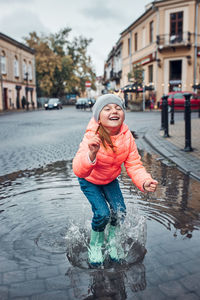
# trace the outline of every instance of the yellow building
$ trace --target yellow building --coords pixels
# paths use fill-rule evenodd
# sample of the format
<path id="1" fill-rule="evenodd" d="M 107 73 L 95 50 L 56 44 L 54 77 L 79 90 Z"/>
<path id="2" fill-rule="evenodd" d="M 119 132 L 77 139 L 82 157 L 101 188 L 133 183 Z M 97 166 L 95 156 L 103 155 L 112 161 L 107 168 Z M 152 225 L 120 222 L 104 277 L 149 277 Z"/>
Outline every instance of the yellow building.
<path id="1" fill-rule="evenodd" d="M 0 110 L 18 109 L 23 108 L 25 103 L 25 108 L 35 108 L 37 104 L 36 95 L 35 63 L 34 50 L 15 40 L 7 36 L 0 32 Z"/>
<path id="2" fill-rule="evenodd" d="M 162 95 L 172 91 L 192 91 L 194 84 L 200 84 L 200 0 L 163 0 L 161 1 L 155 1 L 146 6 L 146 11 L 135 21 L 121 33 L 121 41 L 123 45 L 122 50 L 122 78 L 120 84 L 122 87 L 128 84 L 128 74 L 132 69 L 134 65 L 138 64 L 142 65 L 144 72 L 144 84 L 153 86 L 155 93 L 157 102 Z"/>

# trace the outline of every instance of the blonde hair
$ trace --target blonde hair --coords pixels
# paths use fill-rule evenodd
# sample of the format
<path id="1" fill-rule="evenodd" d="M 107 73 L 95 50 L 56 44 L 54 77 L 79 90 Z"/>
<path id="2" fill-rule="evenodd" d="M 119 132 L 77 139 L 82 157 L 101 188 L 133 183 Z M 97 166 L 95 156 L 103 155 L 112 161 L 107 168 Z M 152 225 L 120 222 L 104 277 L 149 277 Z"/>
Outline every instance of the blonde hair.
<path id="1" fill-rule="evenodd" d="M 114 153 L 115 151 L 115 147 L 112 142 L 111 138 L 109 134 L 105 129 L 103 125 L 100 122 L 96 130 L 95 134 L 97 134 L 98 133 L 103 145 L 106 150 L 108 145 L 112 150 Z"/>

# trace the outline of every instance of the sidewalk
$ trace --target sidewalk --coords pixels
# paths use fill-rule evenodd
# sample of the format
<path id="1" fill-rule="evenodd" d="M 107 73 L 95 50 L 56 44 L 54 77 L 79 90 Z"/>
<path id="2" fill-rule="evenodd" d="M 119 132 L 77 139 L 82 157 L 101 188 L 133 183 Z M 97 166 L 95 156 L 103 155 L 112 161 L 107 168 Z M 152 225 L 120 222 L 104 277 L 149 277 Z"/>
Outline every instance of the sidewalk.
<path id="1" fill-rule="evenodd" d="M 169 132 L 170 138 L 164 138 L 163 135 L 164 131 L 158 129 L 154 130 L 150 129 L 145 135 L 144 139 L 159 153 L 163 156 L 175 163 L 179 169 L 181 169 L 184 173 L 188 174 L 196 179 L 200 181 L 200 119 L 191 119 L 191 144 L 194 151 L 188 152 L 183 151 L 185 144 L 185 121 L 178 121 L 173 125 L 169 125 Z"/>

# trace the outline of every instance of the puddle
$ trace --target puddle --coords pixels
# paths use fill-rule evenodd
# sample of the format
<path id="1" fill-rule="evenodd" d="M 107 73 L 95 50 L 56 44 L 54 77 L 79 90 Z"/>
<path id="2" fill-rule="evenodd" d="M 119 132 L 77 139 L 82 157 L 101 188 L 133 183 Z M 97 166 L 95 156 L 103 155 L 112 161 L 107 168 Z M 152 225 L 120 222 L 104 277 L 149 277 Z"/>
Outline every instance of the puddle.
<path id="1" fill-rule="evenodd" d="M 74 299 L 95 299 L 97 294 L 103 297 L 117 297 L 121 299 L 131 298 L 132 294 L 162 282 L 162 277 L 158 277 L 154 282 L 146 277 L 146 268 L 154 274 L 155 265 L 159 259 L 165 259 L 167 249 L 185 252 L 189 249 L 199 249 L 200 243 L 199 235 L 200 223 L 200 203 L 199 199 L 200 183 L 183 174 L 172 165 L 163 162 L 155 155 L 140 151 L 145 166 L 155 179 L 159 180 L 159 187 L 155 194 L 144 194 L 136 189 L 124 169 L 119 179 L 120 184 L 127 206 L 127 216 L 121 230 L 120 241 L 126 253 L 126 258 L 122 265 L 116 265 L 108 262 L 101 270 L 91 270 L 87 262 L 87 249 L 90 231 L 90 222 L 92 215 L 89 203 L 80 190 L 77 180 L 72 171 L 71 161 L 60 161 L 37 169 L 20 171 L 0 177 L 0 222 L 1 226 L 0 233 L 0 255 L 5 267 L 0 269 L 0 273 L 12 271 L 16 269 L 27 273 L 31 268 L 33 279 L 40 275 L 41 268 L 46 268 L 46 273 L 42 275 L 46 280 L 54 276 L 62 276 L 63 284 L 59 290 L 66 290 L 66 285 L 72 289 Z M 48 272 L 53 265 L 56 269 L 55 275 Z M 170 270 L 169 260 L 165 262 L 165 268 Z M 55 279 L 54 286 L 49 290 L 58 290 Z M 188 253 L 188 261 L 193 257 L 191 252 L 191 258 Z M 162 263 L 159 263 L 159 268 L 162 268 Z"/>

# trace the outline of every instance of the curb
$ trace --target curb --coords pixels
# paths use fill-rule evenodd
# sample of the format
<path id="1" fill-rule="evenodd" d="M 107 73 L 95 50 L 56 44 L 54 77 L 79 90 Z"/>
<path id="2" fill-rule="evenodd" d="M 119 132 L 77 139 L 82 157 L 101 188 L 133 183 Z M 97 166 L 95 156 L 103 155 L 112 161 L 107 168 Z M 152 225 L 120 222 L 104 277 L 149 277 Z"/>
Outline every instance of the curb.
<path id="1" fill-rule="evenodd" d="M 199 181 L 200 181 L 200 159 L 193 157 L 189 152 L 185 152 L 177 147 L 173 144 L 167 141 L 159 135 L 158 130 L 154 130 L 153 132 L 148 131 L 144 136 L 144 140 L 158 153 L 175 164 L 181 171 Z"/>

